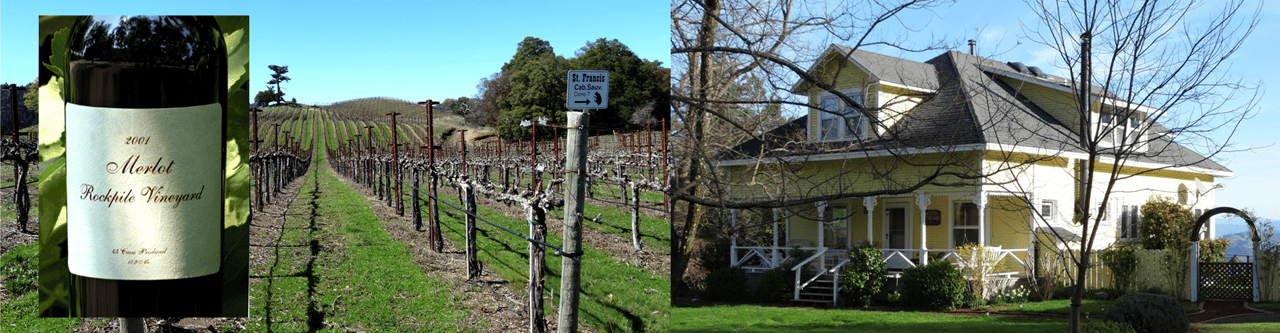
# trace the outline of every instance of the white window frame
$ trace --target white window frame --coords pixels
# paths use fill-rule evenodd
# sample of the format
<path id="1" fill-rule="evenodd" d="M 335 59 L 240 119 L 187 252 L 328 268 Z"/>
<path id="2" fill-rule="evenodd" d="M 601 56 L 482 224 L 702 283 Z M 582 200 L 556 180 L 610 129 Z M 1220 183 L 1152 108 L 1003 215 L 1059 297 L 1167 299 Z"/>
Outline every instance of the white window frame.
<path id="1" fill-rule="evenodd" d="M 867 120 L 864 114 L 855 108 L 844 104 L 843 100 L 831 93 L 823 92 L 818 95 L 818 127 L 815 132 L 817 136 L 816 141 L 821 142 L 860 140 L 867 138 Z M 839 91 L 859 103 L 865 103 L 865 88 L 854 88 Z M 835 114 L 823 110 L 832 110 L 843 114 Z M 838 123 L 847 125 L 843 126 L 834 125 Z M 834 136 L 830 132 L 835 131 Z"/>
<path id="2" fill-rule="evenodd" d="M 1140 238 L 1140 232 L 1139 225 L 1141 221 L 1140 206 L 1136 205 L 1120 205 L 1120 215 L 1117 221 L 1118 228 L 1117 239 L 1121 241 L 1138 241 Z"/>
<path id="3" fill-rule="evenodd" d="M 842 235 L 828 235 L 824 229 L 824 237 L 830 237 L 837 242 L 843 239 L 843 249 L 847 250 L 851 248 L 851 239 L 850 235 L 851 231 L 850 217 L 853 215 L 849 205 L 842 203 L 832 203 L 824 207 L 824 219 L 832 219 L 830 231 L 836 232 L 840 231 L 836 223 L 843 223 L 843 228 Z M 837 219 L 836 210 L 843 210 L 842 216 Z M 827 222 L 822 222 L 824 223 L 818 227 L 827 228 Z M 826 243 L 824 238 L 824 243 L 829 248 L 837 248 Z"/>
<path id="4" fill-rule="evenodd" d="M 978 239 L 974 242 L 981 244 L 982 234 L 981 224 L 985 222 L 980 219 L 976 222 L 979 224 L 970 226 L 966 225 L 962 226 L 958 224 L 961 211 L 960 207 L 961 207 L 965 204 L 972 204 L 979 209 L 983 209 L 983 207 L 978 207 L 973 201 L 952 201 L 952 209 L 950 219 L 951 224 L 947 235 L 950 246 L 952 249 L 964 244 L 956 244 L 955 237 L 957 229 L 972 230 L 978 233 Z M 978 216 L 981 217 L 984 215 L 979 213 Z"/>
<path id="5" fill-rule="evenodd" d="M 1057 201 L 1053 199 L 1042 199 L 1040 206 L 1040 214 L 1045 221 L 1053 221 L 1053 215 L 1057 213 Z"/>
<path id="6" fill-rule="evenodd" d="M 1125 116 L 1126 112 L 1119 112 L 1104 110 L 1098 114 L 1098 130 L 1103 133 L 1103 139 L 1099 142 L 1099 146 L 1103 148 L 1116 148 L 1119 143 L 1123 142 L 1129 145 L 1134 152 L 1142 152 L 1146 150 L 1145 143 L 1140 138 L 1140 132 L 1139 130 L 1142 126 L 1142 114 L 1135 112 L 1129 113 Z M 1128 140 L 1125 142 L 1126 135 Z"/>

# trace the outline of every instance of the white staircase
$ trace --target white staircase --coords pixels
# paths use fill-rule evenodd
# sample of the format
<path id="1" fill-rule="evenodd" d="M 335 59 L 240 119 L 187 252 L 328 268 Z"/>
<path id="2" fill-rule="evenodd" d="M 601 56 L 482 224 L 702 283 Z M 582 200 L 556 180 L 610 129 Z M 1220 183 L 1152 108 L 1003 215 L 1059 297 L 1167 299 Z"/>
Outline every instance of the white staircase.
<path id="1" fill-rule="evenodd" d="M 812 259 L 800 264 L 796 268 L 807 265 L 811 268 L 811 272 L 818 272 L 811 277 L 800 273 L 804 270 L 797 270 L 796 291 L 794 295 L 793 302 L 809 303 L 836 306 L 838 299 L 839 281 L 839 272 L 843 264 L 847 262 L 847 255 L 842 251 L 820 251 Z"/>

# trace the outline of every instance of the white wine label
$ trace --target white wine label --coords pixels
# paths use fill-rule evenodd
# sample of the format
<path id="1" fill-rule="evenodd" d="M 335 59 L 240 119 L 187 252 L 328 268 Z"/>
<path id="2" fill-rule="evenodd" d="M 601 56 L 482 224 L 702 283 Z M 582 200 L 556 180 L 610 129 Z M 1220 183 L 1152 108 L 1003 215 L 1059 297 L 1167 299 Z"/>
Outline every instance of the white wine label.
<path id="1" fill-rule="evenodd" d="M 222 222 L 222 125 L 221 104 L 161 109 L 125 109 L 89 107 L 67 103 L 65 111 L 66 129 L 68 255 L 70 272 L 93 278 L 124 280 L 154 280 L 188 278 L 216 273 L 219 269 Z"/>

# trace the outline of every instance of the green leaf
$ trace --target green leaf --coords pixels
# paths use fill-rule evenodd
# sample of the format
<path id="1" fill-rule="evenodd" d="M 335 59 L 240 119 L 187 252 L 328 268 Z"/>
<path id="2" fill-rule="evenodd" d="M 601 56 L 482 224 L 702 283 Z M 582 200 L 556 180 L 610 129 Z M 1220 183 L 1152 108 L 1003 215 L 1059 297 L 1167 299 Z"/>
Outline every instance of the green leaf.
<path id="1" fill-rule="evenodd" d="M 62 157 L 65 153 L 64 101 L 62 97 L 62 84 L 63 80 L 56 76 L 50 79 L 48 83 L 39 88 L 40 109 L 44 112 L 39 112 L 39 151 L 41 160 L 50 161 Z"/>
<path id="2" fill-rule="evenodd" d="M 61 77 L 66 76 L 68 64 L 67 54 L 70 31 L 69 27 L 59 29 L 54 33 L 51 42 L 51 53 L 48 62 L 43 63 L 44 66 L 56 75 Z"/>
<path id="3" fill-rule="evenodd" d="M 66 176 L 65 159 L 58 158 L 50 163 L 39 177 L 40 194 L 39 203 L 40 235 L 39 287 L 42 313 L 52 311 L 66 313 L 72 308 L 71 281 L 64 250 L 67 241 L 66 216 Z"/>

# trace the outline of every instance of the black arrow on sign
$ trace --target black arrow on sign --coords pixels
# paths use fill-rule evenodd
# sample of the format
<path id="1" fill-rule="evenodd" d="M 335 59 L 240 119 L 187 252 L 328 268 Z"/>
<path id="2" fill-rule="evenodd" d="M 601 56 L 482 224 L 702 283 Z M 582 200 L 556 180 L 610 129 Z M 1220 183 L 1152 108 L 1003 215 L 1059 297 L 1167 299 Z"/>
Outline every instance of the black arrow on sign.
<path id="1" fill-rule="evenodd" d="M 589 104 L 590 102 L 590 100 L 580 100 L 578 101 L 574 101 L 575 104 Z"/>

